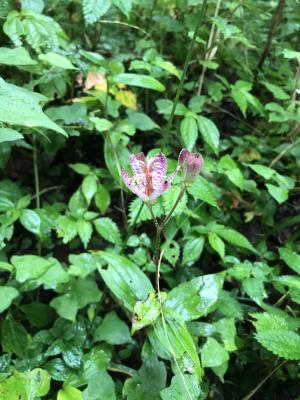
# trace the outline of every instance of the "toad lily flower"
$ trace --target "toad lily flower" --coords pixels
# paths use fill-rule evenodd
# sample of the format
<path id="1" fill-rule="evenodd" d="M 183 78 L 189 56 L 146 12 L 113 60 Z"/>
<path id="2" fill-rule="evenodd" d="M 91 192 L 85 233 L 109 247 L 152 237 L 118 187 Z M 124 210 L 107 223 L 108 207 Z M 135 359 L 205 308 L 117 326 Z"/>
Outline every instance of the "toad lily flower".
<path id="1" fill-rule="evenodd" d="M 187 184 L 189 184 L 193 182 L 197 176 L 204 163 L 204 161 L 201 155 L 197 153 L 192 153 L 190 152 L 186 149 L 182 149 L 179 155 L 179 156 L 178 160 L 183 172 L 183 182 Z"/>
<path id="2" fill-rule="evenodd" d="M 169 189 L 173 180 L 177 173 L 178 168 L 168 177 L 166 176 L 167 170 L 167 160 L 164 154 L 160 153 L 150 158 L 146 158 L 143 152 L 130 156 L 130 164 L 134 175 L 131 178 L 126 171 L 122 169 L 122 178 L 125 184 L 128 188 L 131 191 L 144 201 L 147 202 L 154 200 Z"/>

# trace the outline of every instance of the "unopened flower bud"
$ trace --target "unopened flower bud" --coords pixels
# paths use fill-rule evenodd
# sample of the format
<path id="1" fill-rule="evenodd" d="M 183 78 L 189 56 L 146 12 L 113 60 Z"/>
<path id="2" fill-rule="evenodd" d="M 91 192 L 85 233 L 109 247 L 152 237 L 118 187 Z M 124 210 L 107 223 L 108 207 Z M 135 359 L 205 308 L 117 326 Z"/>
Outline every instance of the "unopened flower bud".
<path id="1" fill-rule="evenodd" d="M 182 149 L 179 155 L 178 161 L 182 169 L 183 175 L 183 182 L 187 184 L 189 184 L 193 182 L 197 176 L 204 163 L 204 161 L 201 155 L 197 153 L 192 153 L 190 152 L 186 149 Z"/>

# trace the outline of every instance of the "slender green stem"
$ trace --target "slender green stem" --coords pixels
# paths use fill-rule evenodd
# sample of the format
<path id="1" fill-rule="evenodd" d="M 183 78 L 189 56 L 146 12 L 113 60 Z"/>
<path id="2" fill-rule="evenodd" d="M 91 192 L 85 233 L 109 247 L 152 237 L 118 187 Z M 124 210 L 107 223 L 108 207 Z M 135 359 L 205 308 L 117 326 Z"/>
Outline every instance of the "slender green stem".
<path id="1" fill-rule="evenodd" d="M 157 218 L 155 217 L 151 203 L 146 203 L 151 214 L 151 216 L 156 227 L 160 226 L 159 225 Z"/>
<path id="2" fill-rule="evenodd" d="M 178 86 L 170 116 L 165 129 L 163 136 L 163 147 L 164 149 L 169 141 L 169 135 L 176 109 L 179 99 L 181 95 L 188 68 L 192 53 L 195 41 L 197 37 L 198 31 L 201 25 L 206 10 L 207 0 L 204 0 L 201 8 L 199 17 L 194 33 L 192 40 L 189 47 L 187 55 L 185 61 L 179 85 Z"/>
<path id="3" fill-rule="evenodd" d="M 40 208 L 40 193 L 41 195 L 40 187 L 39 176 L 38 159 L 37 148 L 36 137 L 34 133 L 33 136 L 33 166 L 34 176 L 35 192 L 35 196 L 36 208 Z M 37 250 L 39 257 L 41 254 L 41 243 L 39 237 L 37 240 Z"/>
<path id="4" fill-rule="evenodd" d="M 39 177 L 38 162 L 37 147 L 35 133 L 33 136 L 33 164 L 34 176 L 35 188 L 35 192 L 36 208 L 40 208 L 40 188 Z"/>
<path id="5" fill-rule="evenodd" d="M 185 191 L 186 187 L 184 186 L 183 186 L 172 208 L 169 213 L 165 218 L 162 223 L 162 226 L 165 226 L 169 221 L 172 215 L 181 199 Z"/>
<path id="6" fill-rule="evenodd" d="M 163 228 L 162 226 L 158 225 L 156 231 L 156 238 L 155 247 L 154 260 L 157 267 L 156 268 L 156 288 L 159 280 L 159 270 L 158 265 L 160 252 L 161 240 L 161 236 Z"/>

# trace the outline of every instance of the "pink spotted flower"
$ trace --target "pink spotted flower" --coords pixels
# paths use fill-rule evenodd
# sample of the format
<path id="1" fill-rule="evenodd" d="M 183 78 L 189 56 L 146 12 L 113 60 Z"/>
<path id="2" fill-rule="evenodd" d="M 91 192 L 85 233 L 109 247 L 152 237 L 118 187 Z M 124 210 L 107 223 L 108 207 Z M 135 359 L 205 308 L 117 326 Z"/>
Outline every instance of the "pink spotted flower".
<path id="1" fill-rule="evenodd" d="M 182 149 L 179 155 L 178 161 L 183 173 L 183 181 L 188 184 L 192 183 L 196 178 L 199 173 L 201 168 L 203 167 L 204 161 L 201 155 L 197 153 L 192 153 L 190 152 L 186 149 Z"/>
<path id="2" fill-rule="evenodd" d="M 160 153 L 150 158 L 146 157 L 142 151 L 141 153 L 131 155 L 130 159 L 130 163 L 133 173 L 132 177 L 124 170 L 122 170 L 122 178 L 125 184 L 128 188 L 131 191 L 144 201 L 147 202 L 154 200 L 169 189 L 173 180 L 177 173 L 178 169 L 176 168 L 174 172 L 167 178 L 167 160 L 164 154 Z"/>

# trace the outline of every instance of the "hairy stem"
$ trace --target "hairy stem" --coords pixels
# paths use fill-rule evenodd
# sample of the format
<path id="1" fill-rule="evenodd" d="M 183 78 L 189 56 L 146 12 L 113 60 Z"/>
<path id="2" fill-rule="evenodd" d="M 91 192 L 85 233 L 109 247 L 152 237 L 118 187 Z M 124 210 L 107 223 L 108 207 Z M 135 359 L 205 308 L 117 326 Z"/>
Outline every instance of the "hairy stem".
<path id="1" fill-rule="evenodd" d="M 34 135 L 33 133 L 33 168 L 34 176 L 35 192 L 35 196 L 36 208 L 40 208 L 40 193 L 41 195 L 40 188 L 39 174 L 38 161 L 37 146 L 35 133 Z M 38 239 L 37 244 L 37 248 L 38 254 L 40 257 L 41 253 L 41 246 L 40 239 Z"/>
<path id="2" fill-rule="evenodd" d="M 169 135 L 176 109 L 178 102 L 182 92 L 184 83 L 187 73 L 188 68 L 192 53 L 195 41 L 204 16 L 206 10 L 207 0 L 204 0 L 201 9 L 199 17 L 194 33 L 192 40 L 189 47 L 187 55 L 185 61 L 179 85 L 178 86 L 170 116 L 165 129 L 163 136 L 163 148 L 165 148 L 169 141 Z"/>
<path id="3" fill-rule="evenodd" d="M 162 223 L 162 227 L 164 227 L 169 221 L 172 215 L 180 201 L 185 191 L 186 187 L 184 186 L 183 186 L 172 208 L 169 213 L 165 218 Z"/>

